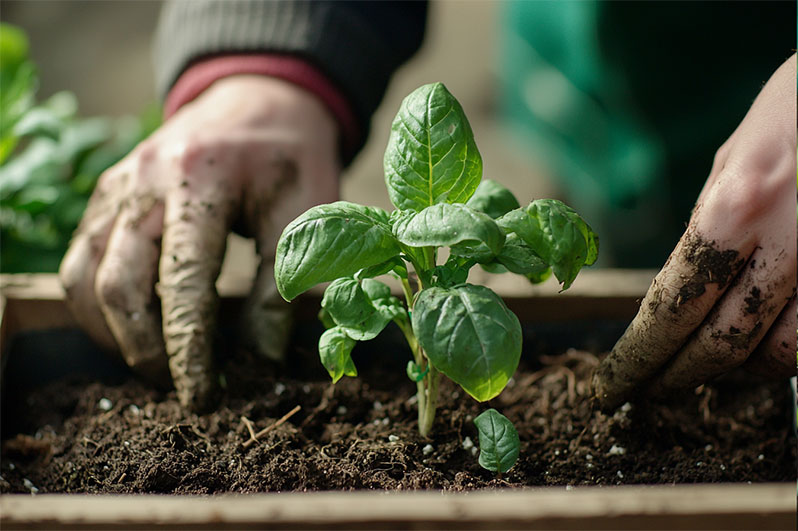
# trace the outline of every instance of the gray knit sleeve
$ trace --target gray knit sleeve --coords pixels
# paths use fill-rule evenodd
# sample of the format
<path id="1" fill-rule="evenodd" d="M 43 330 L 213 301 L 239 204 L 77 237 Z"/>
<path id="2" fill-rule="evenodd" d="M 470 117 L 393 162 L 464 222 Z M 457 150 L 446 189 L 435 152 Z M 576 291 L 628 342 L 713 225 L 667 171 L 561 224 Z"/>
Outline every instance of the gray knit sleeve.
<path id="1" fill-rule="evenodd" d="M 370 117 L 382 98 L 391 74 L 419 48 L 424 34 L 427 7 L 426 2 L 406 2 L 246 0 L 172 0 L 165 3 L 157 31 L 154 50 L 158 93 L 165 94 L 183 71 L 195 60 L 223 53 L 267 52 L 291 54 L 308 61 L 324 73 L 349 101 L 363 130 L 367 130 Z"/>

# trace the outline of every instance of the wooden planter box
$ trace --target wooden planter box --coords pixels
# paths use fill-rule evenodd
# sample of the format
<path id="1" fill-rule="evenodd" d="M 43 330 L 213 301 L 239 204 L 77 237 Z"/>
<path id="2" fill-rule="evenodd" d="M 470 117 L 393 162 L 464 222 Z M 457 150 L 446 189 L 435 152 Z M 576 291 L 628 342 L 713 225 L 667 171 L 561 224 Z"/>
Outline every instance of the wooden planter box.
<path id="1" fill-rule="evenodd" d="M 245 529 L 254 528 L 291 529 L 635 529 L 796 529 L 795 484 L 731 484 L 634 487 L 554 487 L 458 494 L 433 492 L 335 492 L 213 496 L 209 497 L 150 495 L 142 496 L 25 495 L 0 495 L 0 527 L 4 529 Z M 523 321 L 562 322 L 568 320 L 631 320 L 655 272 L 651 271 L 591 270 L 583 272 L 570 290 L 558 295 L 556 285 L 531 286 L 508 275 L 479 279 L 502 296 Z M 5 366 L 10 338 L 19 332 L 65 328 L 76 326 L 63 302 L 63 294 L 54 275 L 0 275 L 0 366 Z M 247 278 L 228 276 L 221 278 L 217 286 L 224 305 L 238 305 L 249 287 Z M 319 289 L 298 300 L 299 317 L 315 315 L 321 293 Z"/>

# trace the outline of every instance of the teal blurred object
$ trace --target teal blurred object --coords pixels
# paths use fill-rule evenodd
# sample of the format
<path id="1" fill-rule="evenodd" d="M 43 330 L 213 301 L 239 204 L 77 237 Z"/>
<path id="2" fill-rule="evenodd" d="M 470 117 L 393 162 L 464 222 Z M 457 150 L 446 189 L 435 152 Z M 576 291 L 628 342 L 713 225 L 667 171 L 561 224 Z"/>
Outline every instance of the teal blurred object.
<path id="1" fill-rule="evenodd" d="M 683 231 L 693 205 L 710 170 L 714 153 L 738 125 L 764 82 L 791 53 L 795 43 L 795 2 L 547 2 L 511 1 L 503 4 L 500 56 L 502 115 L 528 151 L 556 178 L 567 201 L 602 235 L 602 264 L 624 267 L 660 267 Z"/>
<path id="2" fill-rule="evenodd" d="M 36 67 L 28 58 L 28 42 L 23 30 L 7 24 L 0 24 L 0 273 L 55 272 L 77 225 L 96 182 L 102 172 L 119 160 L 160 124 L 160 109 L 154 106 L 146 110 L 141 117 L 101 117 L 84 119 L 77 116 L 77 100 L 71 92 L 59 92 L 43 102 L 36 103 L 35 95 L 38 85 Z"/>

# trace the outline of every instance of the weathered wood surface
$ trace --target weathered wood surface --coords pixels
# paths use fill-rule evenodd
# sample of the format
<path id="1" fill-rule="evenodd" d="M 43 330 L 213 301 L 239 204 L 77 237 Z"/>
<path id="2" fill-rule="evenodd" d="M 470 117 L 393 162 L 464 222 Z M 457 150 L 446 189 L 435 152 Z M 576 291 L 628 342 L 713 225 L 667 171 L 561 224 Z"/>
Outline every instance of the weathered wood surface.
<path id="1" fill-rule="evenodd" d="M 653 278 L 655 270 L 585 269 L 570 289 L 560 293 L 558 284 L 552 279 L 540 285 L 533 285 L 517 275 L 491 275 L 475 268 L 469 281 L 487 285 L 505 299 L 510 307 L 518 312 L 522 320 L 557 320 L 587 318 L 606 318 L 631 319 L 636 311 L 639 299 L 643 297 Z M 0 313 L 3 317 L 3 325 L 12 331 L 76 326 L 63 301 L 64 294 L 55 274 L 20 274 L 15 275 L 0 275 L 0 297 L 5 300 L 6 309 Z M 234 305 L 245 297 L 250 288 L 251 279 L 245 275 L 231 273 L 221 276 L 216 286 L 223 303 Z M 310 313 L 315 316 L 324 287 L 318 286 L 295 301 L 298 313 Z M 401 293 L 400 287 L 395 286 L 397 295 Z"/>
<path id="2" fill-rule="evenodd" d="M 482 529 L 615 529 L 796 529 L 795 485 L 789 484 L 762 484 L 758 485 L 699 485 L 647 487 L 614 487 L 552 488 L 447 494 L 434 492 L 382 493 L 375 492 L 270 494 L 205 497 L 156 496 L 10 495 L 0 497 L 0 523 L 3 530 L 22 529 L 97 529 L 118 530 L 141 529 Z"/>
<path id="3" fill-rule="evenodd" d="M 570 289 L 560 293 L 560 287 L 553 278 L 541 284 L 533 285 L 519 276 L 510 274 L 494 275 L 475 268 L 469 278 L 469 282 L 487 285 L 502 296 L 510 298 L 547 297 L 553 296 L 571 298 L 597 297 L 602 298 L 634 298 L 644 294 L 657 271 L 644 269 L 584 269 Z M 0 278 L 0 290 L 6 297 L 16 299 L 63 300 L 63 291 L 55 274 L 2 274 Z M 249 276 L 232 272 L 221 276 L 217 282 L 217 289 L 222 298 L 243 298 L 247 293 L 252 280 Z M 310 290 L 309 294 L 320 296 L 323 292 L 323 287 L 318 286 Z M 397 287 L 397 294 L 402 292 Z"/>

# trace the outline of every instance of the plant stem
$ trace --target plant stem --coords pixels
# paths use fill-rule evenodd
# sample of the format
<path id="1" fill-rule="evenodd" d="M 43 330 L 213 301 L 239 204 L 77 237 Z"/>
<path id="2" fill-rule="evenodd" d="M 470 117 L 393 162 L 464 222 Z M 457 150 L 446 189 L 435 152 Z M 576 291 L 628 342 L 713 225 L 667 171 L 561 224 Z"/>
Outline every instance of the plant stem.
<path id="1" fill-rule="evenodd" d="M 431 417 L 429 411 L 428 390 L 430 373 L 435 369 L 430 365 L 430 370 L 424 378 L 416 383 L 417 387 L 417 391 L 419 423 L 419 429 L 422 435 L 425 437 L 431 427 L 435 409 L 434 402 L 432 408 Z M 395 321 L 404 335 L 413 355 L 414 360 L 419 369 L 423 369 L 425 361 L 425 356 L 421 348 L 408 320 L 396 318 Z M 433 400 L 436 400 L 437 394 L 437 381 L 436 388 Z"/>
<path id="2" fill-rule="evenodd" d="M 427 372 L 423 379 L 417 382 L 419 432 L 424 437 L 428 436 L 433 425 L 437 405 L 439 373 L 428 360 L 414 333 L 411 323 L 405 319 L 395 319 L 403 333 L 411 349 L 416 364 L 419 370 L 426 370 Z M 422 252 L 427 271 L 435 269 L 437 249 L 433 247 L 425 247 Z M 408 279 L 401 278 L 402 285 L 408 310 L 412 311 L 413 307 L 414 295 Z M 423 283 L 418 264 L 413 263 L 419 278 L 419 288 L 424 289 Z"/>
<path id="3" fill-rule="evenodd" d="M 401 281 L 404 294 L 408 310 L 412 310 L 413 306 L 414 295 L 413 294 L 412 289 L 407 278 L 402 278 Z"/>
<path id="4" fill-rule="evenodd" d="M 430 363 L 429 371 L 422 382 L 426 383 L 426 389 L 424 393 L 419 389 L 419 431 L 421 436 L 427 437 L 433 425 L 437 406 L 438 388 L 439 377 L 440 373 Z M 422 394 L 425 394 L 424 399 L 422 404 Z"/>
<path id="5" fill-rule="evenodd" d="M 432 246 L 428 247 L 424 247 L 422 252 L 423 256 L 426 261 L 426 269 L 430 271 L 434 269 L 436 265 L 437 247 Z"/>

